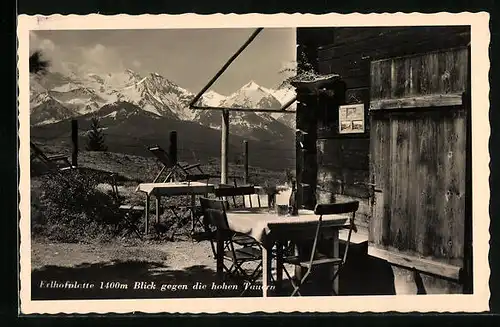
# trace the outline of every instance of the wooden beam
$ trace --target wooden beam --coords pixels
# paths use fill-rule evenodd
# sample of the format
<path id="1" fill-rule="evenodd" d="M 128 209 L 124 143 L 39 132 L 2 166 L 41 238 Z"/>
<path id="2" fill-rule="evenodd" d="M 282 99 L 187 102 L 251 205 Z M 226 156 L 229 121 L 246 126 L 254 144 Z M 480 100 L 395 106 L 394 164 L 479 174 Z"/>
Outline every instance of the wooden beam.
<path id="1" fill-rule="evenodd" d="M 296 113 L 296 111 L 286 110 L 286 106 L 285 109 L 273 109 L 251 108 L 244 108 L 222 107 L 215 107 L 209 106 L 205 107 L 197 106 L 192 106 L 189 108 L 193 109 L 202 110 L 213 110 L 230 111 L 251 112 L 259 112 L 280 113 Z M 294 101 L 290 103 L 287 107 L 289 107 L 295 100 Z"/>
<path id="2" fill-rule="evenodd" d="M 370 103 L 370 110 L 393 109 L 413 108 L 430 107 L 455 106 L 461 106 L 463 102 L 462 93 L 457 93 L 453 94 L 439 94 L 422 96 L 412 97 L 393 99 L 384 99 L 372 100 Z"/>
<path id="3" fill-rule="evenodd" d="M 201 97 L 215 82 L 224 72 L 230 65 L 244 50 L 258 35 L 264 28 L 257 28 L 248 39 L 233 55 L 223 66 L 209 82 L 202 89 L 192 100 L 188 106 L 193 109 L 195 104 Z"/>
<path id="4" fill-rule="evenodd" d="M 227 184 L 228 166 L 228 159 L 229 137 L 229 111 L 226 110 L 222 112 L 222 117 L 221 140 L 221 183 L 223 184 Z"/>
<path id="5" fill-rule="evenodd" d="M 393 265 L 416 270 L 420 272 L 449 279 L 456 281 L 460 281 L 460 275 L 461 267 L 421 258 L 404 253 L 400 253 L 379 248 L 369 244 L 368 249 L 368 255 L 387 261 Z"/>

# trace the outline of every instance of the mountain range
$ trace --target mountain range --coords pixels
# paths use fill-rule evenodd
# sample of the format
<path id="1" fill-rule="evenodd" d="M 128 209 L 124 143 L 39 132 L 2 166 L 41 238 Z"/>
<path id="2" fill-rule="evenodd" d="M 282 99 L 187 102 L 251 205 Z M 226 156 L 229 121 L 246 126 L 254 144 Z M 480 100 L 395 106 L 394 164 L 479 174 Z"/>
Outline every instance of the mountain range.
<path id="1" fill-rule="evenodd" d="M 189 108 L 189 102 L 194 98 L 195 94 L 157 73 L 152 73 L 142 76 L 130 69 L 120 73 L 106 74 L 64 74 L 57 72 L 49 72 L 43 76 L 31 76 L 30 85 L 30 119 L 32 136 L 45 138 L 49 135 L 55 135 L 64 130 L 70 125 L 68 121 L 76 117 L 80 122 L 80 129 L 87 127 L 91 118 L 96 115 L 101 118 L 101 124 L 106 131 L 107 141 L 116 151 L 126 152 L 124 136 L 150 143 L 168 140 L 168 130 L 178 130 L 179 138 L 186 140 L 185 147 L 199 150 L 208 148 L 202 144 L 209 144 L 215 151 L 210 150 L 206 151 L 207 156 L 217 156 L 220 146 L 221 110 L 194 110 Z M 239 147 L 243 139 L 254 141 L 255 148 L 279 151 L 284 148 L 294 149 L 295 113 L 240 112 L 232 111 L 230 115 L 230 133 L 234 136 L 232 146 Z M 197 104 L 203 106 L 278 109 L 295 95 L 292 88 L 268 89 L 251 81 L 227 97 L 211 90 L 204 94 Z"/>
<path id="2" fill-rule="evenodd" d="M 40 125 L 52 123 L 65 119 L 93 112 L 97 113 L 102 106 L 117 102 L 126 102 L 136 105 L 140 108 L 159 116 L 186 121 L 191 121 L 214 128 L 220 128 L 221 121 L 219 111 L 195 110 L 188 108 L 189 103 L 196 95 L 157 73 L 151 73 L 143 77 L 130 69 L 120 73 L 106 74 L 66 75 L 56 72 L 50 72 L 43 77 L 35 76 L 31 77 L 30 100 L 31 125 Z M 222 95 L 212 90 L 205 93 L 197 104 L 202 106 L 277 109 L 295 95 L 292 88 L 268 89 L 251 81 L 235 92 L 227 96 Z M 235 134 L 248 135 L 247 126 L 239 130 L 240 125 L 251 124 L 253 128 L 266 128 L 270 127 L 279 128 L 272 122 L 276 121 L 290 128 L 294 128 L 294 114 L 239 112 L 231 112 L 232 119 L 231 126 L 235 126 Z"/>

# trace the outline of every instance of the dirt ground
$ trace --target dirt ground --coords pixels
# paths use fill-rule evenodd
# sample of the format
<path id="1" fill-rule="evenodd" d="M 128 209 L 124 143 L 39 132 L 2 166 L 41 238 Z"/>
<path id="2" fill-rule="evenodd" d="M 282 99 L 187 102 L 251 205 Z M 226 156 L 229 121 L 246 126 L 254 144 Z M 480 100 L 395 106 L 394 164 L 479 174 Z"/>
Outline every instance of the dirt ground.
<path id="1" fill-rule="evenodd" d="M 215 260 L 209 242 L 176 241 L 172 242 L 145 242 L 132 244 L 128 241 L 97 244 L 81 244 L 51 243 L 35 240 L 32 244 L 32 299 L 133 298 L 210 297 L 230 297 L 239 296 L 244 287 L 241 283 L 227 281 L 226 286 L 216 282 Z M 86 283 L 95 285 L 93 289 L 86 289 L 69 287 L 76 282 L 82 286 Z M 262 289 L 247 291 L 243 296 L 261 296 Z M 206 285 L 206 289 L 196 289 L 195 284 Z M 69 284 L 64 289 L 54 284 Z M 250 272 L 255 266 L 248 264 L 246 267 Z M 154 288 L 146 289 L 150 284 L 154 284 Z"/>
<path id="2" fill-rule="evenodd" d="M 163 263 L 175 270 L 184 269 L 195 264 L 202 265 L 215 268 L 215 264 L 209 243 L 205 242 L 178 241 L 174 242 L 167 242 L 160 244 L 156 243 L 130 244 L 130 242 L 119 242 L 115 242 L 96 244 L 41 243 L 43 242 L 32 243 L 32 270 L 36 269 L 40 269 L 46 266 L 52 266 L 71 267 L 83 264 L 93 264 L 105 261 L 137 261 L 137 260 Z"/>

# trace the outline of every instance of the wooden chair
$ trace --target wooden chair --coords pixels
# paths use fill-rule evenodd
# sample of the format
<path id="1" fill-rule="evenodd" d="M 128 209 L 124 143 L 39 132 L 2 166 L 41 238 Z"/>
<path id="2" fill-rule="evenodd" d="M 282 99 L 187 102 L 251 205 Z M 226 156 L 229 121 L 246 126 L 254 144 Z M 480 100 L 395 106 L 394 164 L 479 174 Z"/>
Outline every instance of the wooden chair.
<path id="1" fill-rule="evenodd" d="M 214 258 L 217 258 L 216 241 L 218 238 L 225 243 L 224 248 L 224 260 L 228 261 L 232 264 L 229 267 L 223 264 L 224 271 L 231 277 L 241 278 L 250 283 L 254 283 L 260 276 L 262 272 L 262 253 L 260 249 L 252 247 L 236 248 L 233 241 L 234 232 L 229 229 L 226 212 L 228 205 L 226 201 L 201 197 L 200 201 L 203 212 L 204 219 L 208 229 L 209 225 L 215 227 L 215 231 L 211 230 L 212 234 L 217 234 L 217 236 L 210 239 Z M 249 274 L 243 269 L 243 265 L 250 262 L 258 262 L 257 267 Z"/>
<path id="2" fill-rule="evenodd" d="M 143 215 L 145 211 L 145 207 L 144 206 L 122 203 L 122 200 L 119 194 L 118 187 L 117 178 L 116 174 L 110 174 L 110 184 L 112 188 L 112 193 L 119 210 L 123 215 L 122 220 L 117 222 L 117 226 L 118 225 L 123 222 L 127 228 L 127 235 L 132 232 L 136 234 L 141 240 L 143 236 L 137 225 L 140 219 Z"/>
<path id="3" fill-rule="evenodd" d="M 191 164 L 177 162 L 172 160 L 164 149 L 157 145 L 148 147 L 148 149 L 163 165 L 163 167 L 157 175 L 153 181 L 153 183 L 159 182 L 162 175 L 166 173 L 166 175 L 162 182 L 172 181 L 180 171 L 184 176 L 183 180 L 187 176 L 192 175 L 195 171 L 199 174 L 204 174 L 203 170 L 201 169 L 200 164 Z"/>
<path id="4" fill-rule="evenodd" d="M 301 267 L 306 269 L 305 273 L 301 279 L 296 281 L 292 278 L 284 266 L 283 269 L 285 273 L 291 282 L 294 289 L 291 296 L 300 295 L 300 288 L 309 276 L 313 268 L 322 265 L 334 265 L 338 267 L 333 275 L 331 281 L 332 286 L 347 258 L 352 231 L 356 230 L 354 222 L 355 214 L 359 207 L 359 201 L 352 201 L 352 202 L 325 204 L 317 204 L 314 210 L 315 214 L 319 216 L 317 224 L 314 228 L 302 228 L 298 233 L 302 239 L 313 239 L 313 242 L 309 258 L 304 259 L 300 256 L 296 255 L 290 256 L 285 256 L 282 263 L 286 263 Z M 347 213 L 352 213 L 350 220 L 348 236 L 345 249 L 342 257 L 334 257 L 319 253 L 317 250 L 318 241 L 322 230 L 333 226 L 323 221 L 323 217 L 329 215 L 344 214 Z M 333 287 L 331 292 L 335 293 Z"/>
<path id="5" fill-rule="evenodd" d="M 233 187 L 227 185 L 219 187 L 214 190 L 215 196 L 221 200 L 228 198 L 232 198 L 233 206 L 228 209 L 233 209 L 242 208 L 249 209 L 253 208 L 251 205 L 252 204 L 251 200 L 247 201 L 249 202 L 251 207 L 247 207 L 245 197 L 250 198 L 252 194 L 256 194 L 255 186 L 247 186 Z M 235 243 L 242 246 L 253 246 L 258 245 L 258 242 L 254 239 L 244 234 L 234 233 L 232 240 Z M 241 196 L 241 202 L 235 200 Z"/>

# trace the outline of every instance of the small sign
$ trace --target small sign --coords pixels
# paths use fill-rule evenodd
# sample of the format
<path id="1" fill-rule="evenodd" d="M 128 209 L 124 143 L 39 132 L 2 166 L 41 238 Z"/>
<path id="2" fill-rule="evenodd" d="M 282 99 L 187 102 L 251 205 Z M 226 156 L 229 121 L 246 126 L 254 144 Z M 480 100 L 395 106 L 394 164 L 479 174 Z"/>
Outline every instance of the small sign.
<path id="1" fill-rule="evenodd" d="M 354 104 L 352 105 L 345 105 L 339 106 L 339 134 L 358 133 L 365 133 L 364 104 Z"/>

